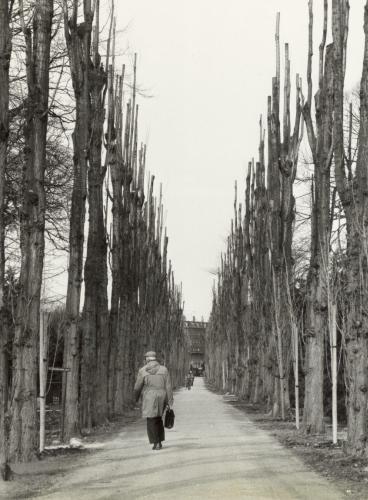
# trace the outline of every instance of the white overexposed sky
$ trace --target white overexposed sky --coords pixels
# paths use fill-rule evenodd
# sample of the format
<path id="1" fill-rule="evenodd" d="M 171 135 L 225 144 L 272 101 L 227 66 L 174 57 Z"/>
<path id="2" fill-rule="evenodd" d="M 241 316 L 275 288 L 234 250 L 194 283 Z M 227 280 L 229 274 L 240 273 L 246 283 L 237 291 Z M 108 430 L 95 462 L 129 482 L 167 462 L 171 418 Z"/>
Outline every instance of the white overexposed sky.
<path id="1" fill-rule="evenodd" d="M 169 256 L 172 260 L 177 282 L 183 282 L 186 317 L 208 318 L 211 306 L 214 272 L 218 266 L 233 215 L 234 181 L 238 181 L 238 201 L 244 199 L 245 175 L 248 161 L 257 156 L 259 132 L 258 122 L 261 113 L 265 116 L 267 99 L 275 69 L 275 50 L 274 37 L 276 13 L 281 12 L 281 46 L 289 42 L 293 83 L 297 72 L 303 77 L 305 94 L 308 28 L 308 0 L 190 0 L 115 0 L 117 15 L 117 66 L 125 62 L 129 73 L 134 51 L 138 53 L 138 83 L 146 97 L 140 97 L 140 140 L 147 143 L 147 168 L 156 178 L 156 193 L 163 182 L 165 217 L 169 238 Z M 364 0 L 351 0 L 346 86 L 346 92 L 360 81 L 364 40 L 363 31 L 363 16 Z M 47 256 L 45 274 L 45 292 L 49 299 L 64 300 L 67 279 L 65 254 L 60 258 L 57 253 Z M 318 69 L 318 47 L 321 37 L 323 0 L 314 0 L 314 70 Z M 102 0 L 103 18 L 109 11 L 108 0 Z"/>
<path id="2" fill-rule="evenodd" d="M 259 131 L 258 124 L 260 113 L 264 114 L 275 65 L 274 35 L 276 12 L 281 12 L 281 43 L 289 42 L 292 68 L 292 82 L 297 71 L 306 80 L 308 9 L 307 0 L 188 0 L 181 2 L 174 0 L 120 0 L 117 7 L 118 45 L 120 53 L 138 53 L 138 83 L 149 97 L 140 99 L 140 139 L 148 144 L 147 167 L 163 185 L 164 201 L 169 238 L 169 254 L 172 259 L 177 281 L 182 281 L 186 307 L 185 316 L 208 317 L 211 305 L 211 292 L 214 276 L 210 273 L 217 268 L 228 232 L 233 209 L 234 181 L 238 179 L 240 200 L 243 196 L 246 164 L 252 157 L 257 155 Z M 363 48 L 363 12 L 364 0 L 351 0 L 349 48 L 346 89 L 354 86 L 360 79 Z M 322 0 L 315 1 L 315 67 L 318 59 L 318 46 L 321 36 Z"/>

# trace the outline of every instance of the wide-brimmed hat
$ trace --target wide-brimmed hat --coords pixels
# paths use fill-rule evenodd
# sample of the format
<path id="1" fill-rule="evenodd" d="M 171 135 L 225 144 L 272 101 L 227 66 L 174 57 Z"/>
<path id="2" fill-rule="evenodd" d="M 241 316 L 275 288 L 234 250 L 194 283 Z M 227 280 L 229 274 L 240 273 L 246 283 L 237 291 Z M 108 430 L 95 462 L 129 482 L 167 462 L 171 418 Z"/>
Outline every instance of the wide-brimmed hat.
<path id="1" fill-rule="evenodd" d="M 154 351 L 149 351 L 145 353 L 145 358 L 152 358 L 156 359 L 156 352 Z"/>

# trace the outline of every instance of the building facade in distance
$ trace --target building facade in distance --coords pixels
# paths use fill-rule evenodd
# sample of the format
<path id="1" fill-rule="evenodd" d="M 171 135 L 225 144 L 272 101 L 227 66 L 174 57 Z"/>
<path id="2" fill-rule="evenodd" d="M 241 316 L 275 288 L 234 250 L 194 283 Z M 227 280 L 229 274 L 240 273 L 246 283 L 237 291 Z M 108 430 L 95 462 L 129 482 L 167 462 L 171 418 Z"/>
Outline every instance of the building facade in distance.
<path id="1" fill-rule="evenodd" d="M 205 347 L 205 334 L 207 323 L 203 321 L 196 321 L 194 316 L 192 321 L 185 321 L 184 326 L 186 333 L 188 337 L 190 349 L 190 366 L 195 375 L 201 375 L 204 369 Z"/>

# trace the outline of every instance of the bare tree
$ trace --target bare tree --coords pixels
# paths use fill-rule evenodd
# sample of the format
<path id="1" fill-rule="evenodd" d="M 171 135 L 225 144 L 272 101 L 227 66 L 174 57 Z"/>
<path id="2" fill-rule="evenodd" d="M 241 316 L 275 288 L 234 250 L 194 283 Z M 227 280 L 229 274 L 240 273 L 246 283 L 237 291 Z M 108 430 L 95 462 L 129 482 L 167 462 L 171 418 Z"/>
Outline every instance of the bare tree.
<path id="1" fill-rule="evenodd" d="M 332 0 L 333 59 L 334 81 L 334 120 L 333 135 L 336 185 L 346 218 L 347 258 L 347 281 L 345 302 L 346 312 L 345 336 L 347 355 L 348 395 L 348 438 L 347 449 L 350 454 L 361 456 L 367 455 L 367 430 L 368 374 L 367 370 L 368 356 L 368 343 L 366 334 L 368 327 L 368 314 L 367 309 L 368 299 L 367 236 L 368 214 L 368 178 L 367 174 L 368 152 L 368 1 L 365 6 L 364 22 L 365 43 L 362 74 L 360 86 L 360 123 L 358 139 L 358 149 L 355 172 L 346 172 L 346 161 L 344 151 L 344 81 L 346 65 L 346 50 L 348 27 L 349 4 L 347 0 Z"/>
<path id="2" fill-rule="evenodd" d="M 91 133 L 89 155 L 88 184 L 88 205 L 89 221 L 85 268 L 85 295 L 83 312 L 81 386 L 81 426 L 90 428 L 94 425 L 101 423 L 107 418 L 107 404 L 108 344 L 109 340 L 108 331 L 107 267 L 107 240 L 104 219 L 104 210 L 103 189 L 106 170 L 106 165 L 102 164 L 102 150 L 103 130 L 105 117 L 104 100 L 106 89 L 107 77 L 99 52 L 99 0 L 97 0 L 95 10 L 96 23 L 94 29 L 91 67 L 90 72 L 91 118 Z"/>
<path id="3" fill-rule="evenodd" d="M 114 77 L 113 66 L 111 66 L 109 72 L 109 91 L 108 120 L 107 137 L 108 159 L 111 174 L 112 194 L 112 233 L 110 242 L 112 283 L 111 284 L 111 302 L 109 320 L 110 325 L 109 366 L 108 399 L 109 413 L 112 414 L 116 411 L 121 410 L 122 401 L 121 397 L 115 397 L 117 384 L 119 384 L 121 379 L 121 367 L 118 356 L 119 340 L 119 307 L 121 291 L 121 260 L 122 248 L 120 247 L 121 239 L 122 189 L 122 165 L 123 147 L 122 143 L 123 135 L 123 97 L 124 69 L 123 74 L 117 78 L 117 87 L 114 93 Z"/>
<path id="4" fill-rule="evenodd" d="M 46 159 L 46 142 L 48 115 L 49 83 L 49 69 L 52 19 L 53 15 L 53 0 L 41 0 L 33 6 L 33 29 L 29 26 L 26 19 L 23 1 L 20 2 L 21 23 L 26 45 L 27 83 L 28 94 L 25 104 L 26 112 L 24 130 L 26 142 L 24 175 L 23 180 L 23 202 L 21 210 L 21 248 L 20 293 L 17 306 L 17 315 L 13 348 L 13 375 L 11 400 L 12 418 L 10 441 L 10 455 L 17 460 L 29 460 L 35 454 L 37 446 L 37 428 L 36 415 L 37 393 L 37 347 L 40 313 L 40 301 L 44 255 L 45 204 L 44 178 Z"/>
<path id="5" fill-rule="evenodd" d="M 302 114 L 299 76 L 296 80 L 295 124 L 292 131 L 290 113 L 290 71 L 289 48 L 285 45 L 284 107 L 282 125 L 280 119 L 280 63 L 279 18 L 278 14 L 276 32 L 276 75 L 272 81 L 272 95 L 268 99 L 268 175 L 266 188 L 265 169 L 265 139 L 262 124 L 260 130 L 259 160 L 254 167 L 254 161 L 249 163 L 245 191 L 245 218 L 235 196 L 234 213 L 226 252 L 221 259 L 217 290 L 214 294 L 213 306 L 208 332 L 209 349 L 216 360 L 208 359 L 210 376 L 214 378 L 218 385 L 229 390 L 235 390 L 242 396 L 257 401 L 260 394 L 267 396 L 273 415 L 284 417 L 290 404 L 288 382 L 291 363 L 291 331 L 293 324 L 293 304 L 289 298 L 293 277 L 292 243 L 295 211 L 293 184 L 295 180 L 302 131 L 300 127 Z"/>
<path id="6" fill-rule="evenodd" d="M 332 145 L 333 97 L 333 71 L 332 44 L 326 48 L 328 3 L 324 0 L 324 14 L 323 35 L 319 50 L 319 77 L 318 90 L 315 97 L 315 107 L 316 123 L 315 127 L 312 118 L 312 94 L 313 14 L 312 0 L 309 4 L 309 21 L 308 82 L 308 98 L 303 108 L 303 113 L 314 165 L 314 180 L 312 190 L 311 256 L 307 282 L 307 306 L 305 336 L 306 345 L 305 374 L 305 391 L 303 421 L 303 427 L 306 432 L 319 433 L 324 430 L 323 391 L 324 369 L 324 347 L 328 329 L 328 296 L 330 237 L 330 170 L 333 152 Z"/>
<path id="7" fill-rule="evenodd" d="M 278 16 L 276 34 L 276 74 L 272 82 L 272 95 L 268 101 L 268 173 L 267 184 L 270 214 L 269 219 L 269 243 L 271 263 L 272 299 L 273 316 L 272 329 L 275 340 L 277 362 L 278 366 L 279 391 L 275 383 L 274 416 L 280 411 L 282 418 L 285 418 L 285 407 L 290 405 L 288 395 L 288 375 L 290 364 L 291 327 L 287 296 L 287 292 L 292 278 L 292 244 L 295 203 L 293 192 L 293 184 L 295 180 L 300 142 L 300 129 L 301 109 L 299 91 L 299 78 L 296 79 L 296 108 L 294 129 L 291 133 L 290 114 L 290 65 L 288 44 L 285 45 L 285 72 L 283 126 L 283 134 L 281 134 L 280 111 L 280 84 L 279 14 Z"/>
<path id="8" fill-rule="evenodd" d="M 67 324 L 64 347 L 64 368 L 70 371 L 64 375 L 63 382 L 66 386 L 64 391 L 65 397 L 64 407 L 66 408 L 63 424 L 63 440 L 67 441 L 75 434 L 79 434 L 79 372 L 80 368 L 79 347 L 80 338 L 79 333 L 80 305 L 81 288 L 83 269 L 83 256 L 84 234 L 87 190 L 87 175 L 91 130 L 91 121 L 90 82 L 91 64 L 90 60 L 93 14 L 90 0 L 86 0 L 83 4 L 83 22 L 78 23 L 78 16 L 79 4 L 78 0 L 73 0 L 72 12 L 70 19 L 68 13 L 68 2 L 64 1 L 64 25 L 73 85 L 76 109 L 75 114 L 75 127 L 73 135 L 74 163 L 74 179 L 70 218 L 68 283 L 66 305 Z"/>
<path id="9" fill-rule="evenodd" d="M 8 356 L 7 352 L 8 346 L 8 332 L 4 310 L 5 306 L 4 301 L 5 263 L 5 215 L 4 211 L 5 207 L 5 176 L 7 161 L 7 154 L 9 130 L 9 70 L 11 54 L 11 33 L 10 29 L 11 5 L 8 0 L 1 0 L 0 3 L 0 435 L 0 472 L 4 480 L 9 479 L 8 452 L 9 429 L 8 414 Z"/>

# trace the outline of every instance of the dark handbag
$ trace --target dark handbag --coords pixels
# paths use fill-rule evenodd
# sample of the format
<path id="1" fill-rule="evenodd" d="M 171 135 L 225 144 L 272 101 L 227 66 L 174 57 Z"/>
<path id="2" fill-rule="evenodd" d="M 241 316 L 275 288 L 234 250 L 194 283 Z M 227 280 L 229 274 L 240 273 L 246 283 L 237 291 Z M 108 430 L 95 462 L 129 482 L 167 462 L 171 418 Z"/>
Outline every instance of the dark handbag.
<path id="1" fill-rule="evenodd" d="M 165 428 L 170 429 L 174 427 L 175 416 L 174 411 L 170 408 L 168 408 L 165 414 L 164 424 Z"/>

